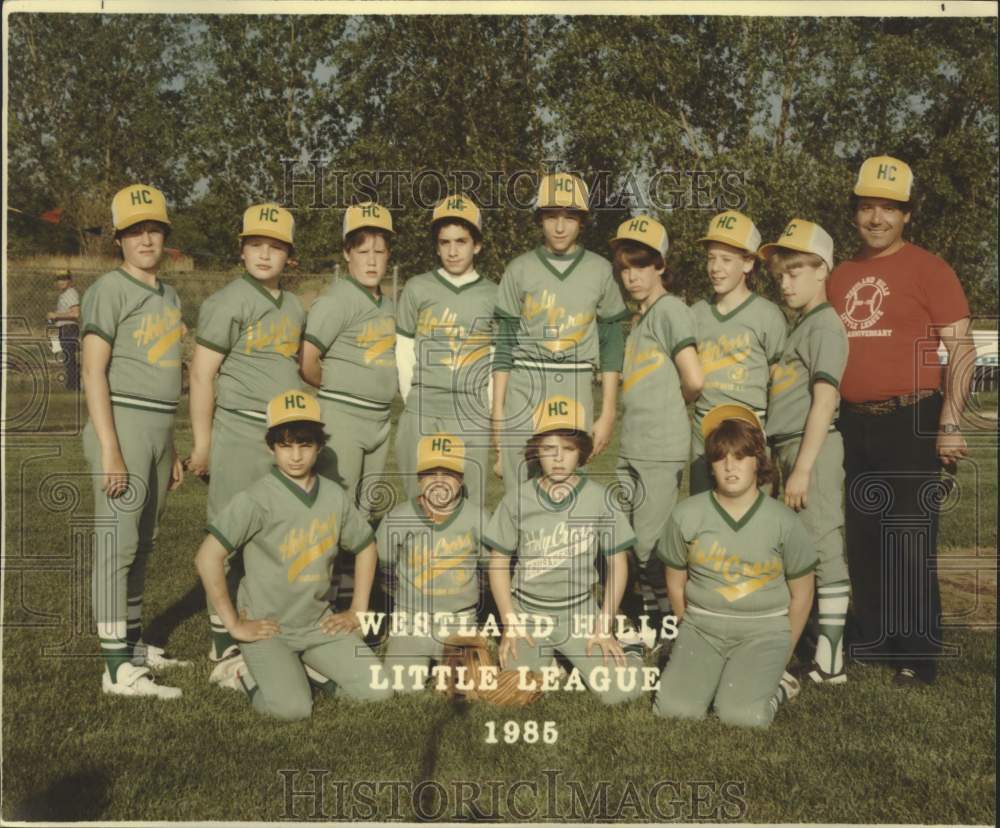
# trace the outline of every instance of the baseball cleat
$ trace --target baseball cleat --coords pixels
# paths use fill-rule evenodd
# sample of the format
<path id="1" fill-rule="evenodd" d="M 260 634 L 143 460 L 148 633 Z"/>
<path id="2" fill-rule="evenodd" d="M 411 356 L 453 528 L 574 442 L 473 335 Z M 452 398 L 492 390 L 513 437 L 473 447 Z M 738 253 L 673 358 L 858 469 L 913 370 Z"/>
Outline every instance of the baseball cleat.
<path id="1" fill-rule="evenodd" d="M 893 679 L 893 683 L 894 687 L 902 689 L 915 688 L 922 688 L 928 686 L 927 682 L 920 678 L 912 668 L 904 667 L 899 669 Z"/>
<path id="2" fill-rule="evenodd" d="M 243 689 L 239 681 L 239 672 L 246 668 L 243 656 L 238 652 L 229 658 L 219 663 L 213 670 L 209 678 L 210 682 L 222 687 L 238 691 Z"/>
<path id="3" fill-rule="evenodd" d="M 135 646 L 131 663 L 136 666 L 142 667 L 144 666 L 156 670 L 175 667 L 190 667 L 192 662 L 175 658 L 165 651 L 165 649 L 152 644 L 148 644 L 140 640 Z"/>
<path id="4" fill-rule="evenodd" d="M 791 701 L 801 693 L 801 686 L 797 678 L 786 670 L 782 676 L 779 683 L 779 693 L 782 697 L 780 701 L 785 702 Z"/>
<path id="5" fill-rule="evenodd" d="M 182 697 L 182 689 L 158 684 L 152 677 L 148 667 L 140 666 L 127 662 L 118 667 L 116 681 L 112 681 L 109 672 L 106 667 L 102 677 L 102 690 L 104 694 L 134 697 L 148 697 L 168 700 Z"/>
<path id="6" fill-rule="evenodd" d="M 239 653 L 239 646 L 236 644 L 232 644 L 225 648 L 221 654 L 217 652 L 215 643 L 213 641 L 209 654 L 209 660 L 216 663 L 222 662 L 230 658 Z"/>
<path id="7" fill-rule="evenodd" d="M 643 658 L 645 653 L 645 648 L 642 635 L 634 627 L 629 620 L 625 622 L 621 634 L 616 636 L 619 644 L 626 655 L 631 654 Z"/>
<path id="8" fill-rule="evenodd" d="M 828 673 L 822 670 L 814 661 L 807 669 L 803 675 L 815 684 L 836 685 L 846 684 L 847 680 L 847 674 L 845 668 L 836 673 Z"/>

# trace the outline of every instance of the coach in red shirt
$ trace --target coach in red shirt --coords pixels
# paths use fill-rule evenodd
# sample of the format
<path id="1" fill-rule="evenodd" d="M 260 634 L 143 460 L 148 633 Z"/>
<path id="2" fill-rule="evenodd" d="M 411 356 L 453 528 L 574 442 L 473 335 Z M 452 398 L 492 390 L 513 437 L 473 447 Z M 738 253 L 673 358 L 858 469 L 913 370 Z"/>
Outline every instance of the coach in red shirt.
<path id="1" fill-rule="evenodd" d="M 847 329 L 851 351 L 841 385 L 842 403 L 839 427 L 844 439 L 846 482 L 846 548 L 852 588 L 852 613 L 847 632 L 850 655 L 856 660 L 880 660 L 896 668 L 896 686 L 917 686 L 933 682 L 942 645 L 936 553 L 941 464 L 952 464 L 968 453 L 959 423 L 968 395 L 975 353 L 968 340 L 969 306 L 956 274 L 942 259 L 902 238 L 912 215 L 912 172 L 906 163 L 886 155 L 867 159 L 861 167 L 852 199 L 853 218 L 861 241 L 861 251 L 835 269 L 830 278 L 830 299 Z M 943 371 L 936 354 L 942 341 L 949 354 L 948 371 Z"/>

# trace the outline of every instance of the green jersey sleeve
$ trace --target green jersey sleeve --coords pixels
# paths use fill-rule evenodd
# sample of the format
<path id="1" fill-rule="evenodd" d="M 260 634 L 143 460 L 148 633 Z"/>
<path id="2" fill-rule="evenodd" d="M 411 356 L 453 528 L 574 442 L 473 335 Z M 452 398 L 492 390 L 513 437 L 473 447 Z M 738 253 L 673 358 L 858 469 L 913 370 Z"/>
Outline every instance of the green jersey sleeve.
<path id="1" fill-rule="evenodd" d="M 246 490 L 234 496 L 206 529 L 231 553 L 245 546 L 253 537 L 263 529 L 265 517 L 260 503 Z"/>
<path id="2" fill-rule="evenodd" d="M 238 308 L 226 305 L 225 295 L 220 291 L 207 298 L 199 308 L 196 332 L 196 343 L 222 354 L 228 354 L 235 345 L 240 333 L 241 322 L 236 315 Z"/>
<path id="3" fill-rule="evenodd" d="M 811 385 L 819 381 L 826 382 L 838 388 L 846 366 L 848 357 L 848 340 L 845 331 L 837 331 L 831 324 L 816 329 L 808 339 L 806 346 L 806 356 Z M 833 320 L 838 325 L 842 324 L 837 320 Z"/>
<path id="4" fill-rule="evenodd" d="M 515 522 L 512 507 L 513 503 L 511 497 L 505 496 L 501 501 L 488 523 L 482 540 L 483 545 L 509 556 L 516 552 L 518 544 L 518 529 Z"/>
<path id="5" fill-rule="evenodd" d="M 338 542 L 341 549 L 351 554 L 357 554 L 366 548 L 373 540 L 373 534 L 369 524 L 354 505 L 352 501 L 345 495 L 343 499 L 344 506 L 341 519 L 341 530 Z M 333 485 L 326 481 L 326 485 Z"/>
<path id="6" fill-rule="evenodd" d="M 679 352 L 688 347 L 697 345 L 695 321 L 693 315 L 687 306 L 680 301 L 668 303 L 665 307 L 666 312 L 656 317 L 657 325 L 654 329 L 654 334 L 659 341 L 664 352 L 670 355 L 671 359 L 675 359 Z"/>
<path id="7" fill-rule="evenodd" d="M 308 312 L 304 340 L 310 342 L 318 348 L 321 356 L 325 356 L 327 352 L 337 337 L 349 324 L 349 310 L 346 303 L 339 303 L 333 300 L 327 293 L 316 299 Z"/>
<path id="8" fill-rule="evenodd" d="M 787 514 L 788 530 L 782 544 L 783 564 L 786 580 L 793 580 L 807 574 L 816 568 L 818 561 L 818 555 L 815 542 L 811 540 L 808 532 L 800 517 L 789 509 Z"/>
<path id="9" fill-rule="evenodd" d="M 615 279 L 609 263 L 603 289 L 596 308 L 596 315 L 599 320 L 612 321 L 621 321 L 628 317 L 628 312 L 624 302 L 619 284 Z"/>
<path id="10" fill-rule="evenodd" d="M 81 306 L 82 338 L 89 333 L 96 334 L 110 344 L 114 343 L 124 306 L 124 294 L 114 280 L 101 278 L 85 291 Z"/>
<path id="11" fill-rule="evenodd" d="M 688 549 L 679 524 L 672 515 L 664 528 L 661 541 L 657 546 L 657 555 L 667 567 L 686 570 L 688 566 Z"/>

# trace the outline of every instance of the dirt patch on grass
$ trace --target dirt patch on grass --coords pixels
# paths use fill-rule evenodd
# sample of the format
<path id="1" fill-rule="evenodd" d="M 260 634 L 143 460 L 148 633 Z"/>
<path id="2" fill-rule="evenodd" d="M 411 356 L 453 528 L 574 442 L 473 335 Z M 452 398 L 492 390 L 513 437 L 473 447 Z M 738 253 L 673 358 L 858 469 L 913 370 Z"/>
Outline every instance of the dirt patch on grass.
<path id="1" fill-rule="evenodd" d="M 948 627 L 961 627 L 977 631 L 992 632 L 997 628 L 997 561 L 996 550 L 954 547 L 939 549 L 939 578 L 943 611 L 943 624 Z"/>

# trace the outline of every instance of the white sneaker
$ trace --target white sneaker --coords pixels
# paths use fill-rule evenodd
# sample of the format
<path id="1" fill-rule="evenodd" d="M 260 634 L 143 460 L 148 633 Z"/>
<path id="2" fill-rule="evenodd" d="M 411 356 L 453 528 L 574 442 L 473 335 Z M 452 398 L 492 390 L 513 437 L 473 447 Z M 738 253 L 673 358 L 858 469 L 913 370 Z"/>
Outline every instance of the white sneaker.
<path id="1" fill-rule="evenodd" d="M 148 644 L 140 640 L 135 647 L 132 660 L 132 664 L 140 667 L 144 666 L 156 670 L 174 667 L 190 667 L 192 662 L 174 658 L 166 653 L 165 649 L 154 645 Z"/>
<path id="2" fill-rule="evenodd" d="M 801 686 L 797 678 L 786 670 L 779 683 L 779 692 L 783 692 L 783 697 L 782 701 L 790 701 L 797 697 L 801 691 Z"/>
<path id="3" fill-rule="evenodd" d="M 210 647 L 209 660 L 216 663 L 222 662 L 239 653 L 239 648 L 238 644 L 229 645 L 221 654 L 217 653 L 214 641 Z"/>
<path id="4" fill-rule="evenodd" d="M 307 677 L 314 683 L 318 685 L 323 685 L 331 679 L 308 665 L 303 663 Z"/>
<path id="5" fill-rule="evenodd" d="M 239 679 L 238 674 L 241 669 L 245 669 L 245 662 L 242 654 L 237 651 L 234 655 L 218 664 L 213 670 L 208 680 L 222 687 L 238 691 L 242 689 Z"/>
<path id="6" fill-rule="evenodd" d="M 166 700 L 180 698 L 183 691 L 179 688 L 157 684 L 150 674 L 149 668 L 137 666 L 127 662 L 118 667 L 116 681 L 112 681 L 107 667 L 102 677 L 102 691 L 106 694 L 135 697 L 152 697 Z"/>

